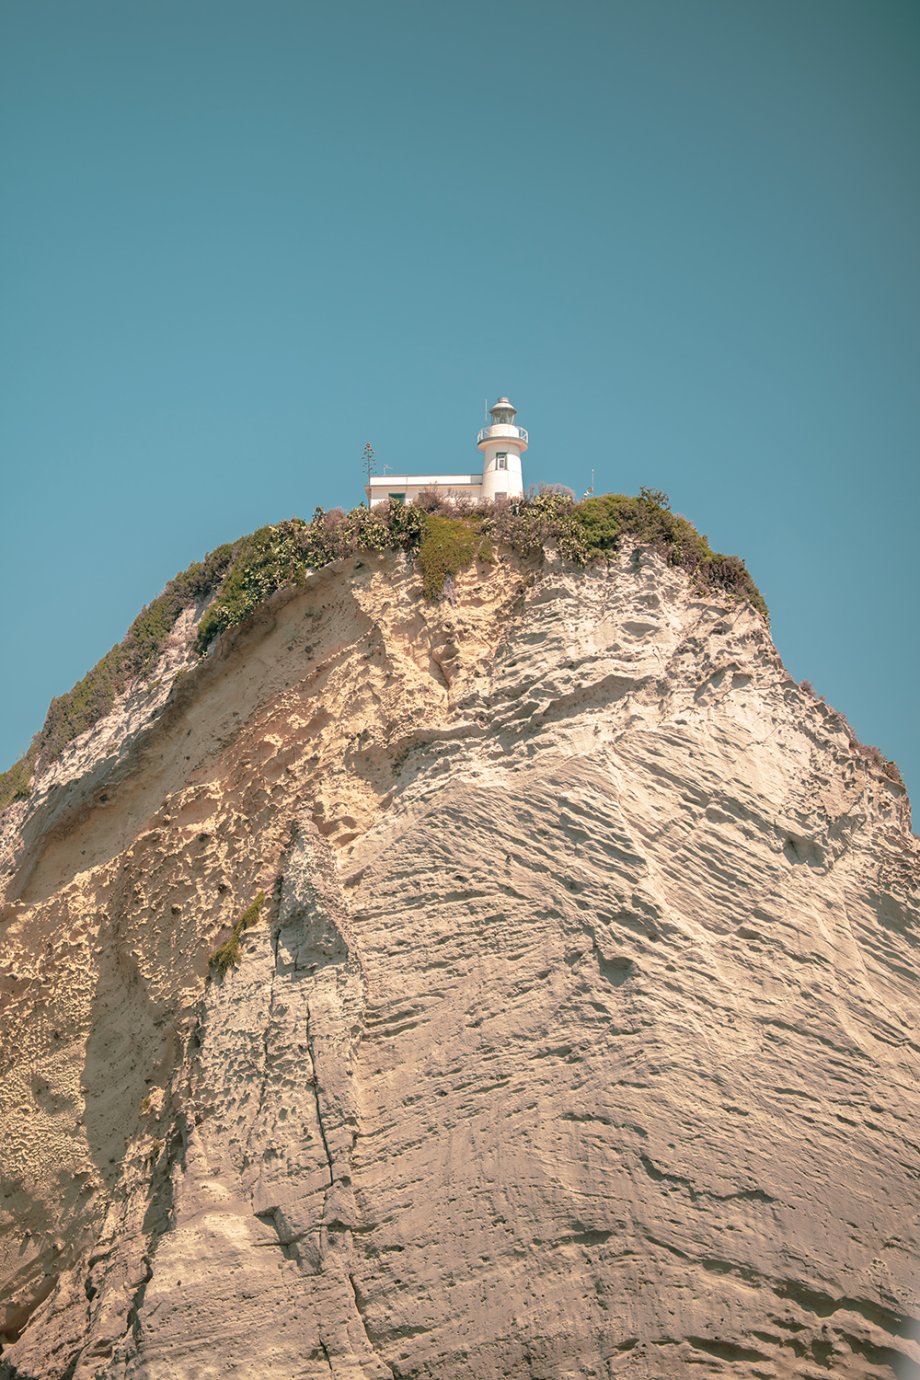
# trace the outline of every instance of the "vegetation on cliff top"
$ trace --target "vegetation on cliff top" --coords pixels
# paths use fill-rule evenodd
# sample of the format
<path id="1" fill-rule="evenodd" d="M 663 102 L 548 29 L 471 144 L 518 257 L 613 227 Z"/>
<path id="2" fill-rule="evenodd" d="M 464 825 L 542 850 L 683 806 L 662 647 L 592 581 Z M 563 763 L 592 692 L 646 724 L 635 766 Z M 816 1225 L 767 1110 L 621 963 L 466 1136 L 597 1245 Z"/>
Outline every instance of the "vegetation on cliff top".
<path id="1" fill-rule="evenodd" d="M 235 546 L 227 544 L 210 553 L 203 562 L 193 564 L 168 583 L 162 593 L 141 611 L 120 643 L 114 647 L 66 694 L 51 701 L 44 724 L 24 756 L 0 777 L 0 808 L 28 795 L 30 780 L 36 763 L 48 763 L 56 759 L 68 744 L 106 715 L 118 696 L 153 667 L 181 612 L 206 600 L 221 583 L 233 558 Z"/>
<path id="2" fill-rule="evenodd" d="M 575 502 L 567 495 L 548 491 L 526 500 L 479 507 L 448 506 L 434 494 L 422 496 L 417 504 L 385 503 L 371 510 L 361 507 L 348 512 L 317 509 L 309 522 L 295 518 L 264 528 L 218 549 L 171 580 L 162 593 L 138 615 L 125 637 L 68 693 L 52 701 L 44 725 L 25 755 L 0 777 L 0 808 L 27 795 L 34 768 L 55 760 L 68 744 L 106 715 L 119 695 L 152 669 L 182 611 L 207 603 L 198 625 L 196 649 L 203 656 L 222 632 L 245 621 L 274 591 L 303 582 L 311 572 L 358 551 L 402 550 L 418 560 L 425 598 L 440 598 L 447 581 L 476 559 L 491 560 L 495 546 L 504 548 L 525 560 L 539 560 L 546 546 L 554 546 L 563 558 L 581 566 L 614 554 L 626 538 L 656 550 L 671 564 L 687 571 L 699 590 L 710 589 L 745 600 L 766 617 L 766 605 L 740 557 L 717 554 L 687 520 L 671 512 L 666 494 L 644 488 L 638 497 L 610 494 Z"/>
<path id="3" fill-rule="evenodd" d="M 349 511 L 316 509 L 310 523 L 296 518 L 259 529 L 237 543 L 232 564 L 218 594 L 202 618 L 198 628 L 197 649 L 203 655 L 215 638 L 228 628 L 240 624 L 276 590 L 303 582 L 308 574 L 340 558 L 361 551 L 405 550 L 417 553 L 425 531 L 426 513 L 418 507 L 388 504 L 372 510 L 362 507 Z"/>
<path id="4" fill-rule="evenodd" d="M 152 668 L 182 611 L 204 600 L 218 587 L 233 558 L 234 546 L 227 544 L 210 553 L 203 562 L 194 564 L 169 582 L 162 593 L 140 612 L 122 642 L 110 650 L 84 678 L 66 694 L 52 701 L 37 743 L 38 755 L 47 760 L 53 760 L 68 743 L 107 713 L 120 693 Z"/>
<path id="5" fill-rule="evenodd" d="M 410 506 L 392 503 L 349 511 L 317 509 L 310 523 L 295 519 L 258 530 L 237 545 L 232 566 L 218 594 L 199 624 L 197 647 L 202 655 L 221 632 L 244 621 L 274 590 L 303 581 L 309 572 L 357 551 L 402 549 L 418 557 L 426 598 L 439 598 L 446 580 L 477 558 L 491 559 L 493 546 L 501 546 L 526 559 L 537 559 L 548 545 L 556 546 L 563 557 L 579 565 L 615 553 L 625 537 L 658 550 L 669 563 L 687 570 L 701 589 L 709 587 L 747 600 L 766 617 L 766 605 L 740 557 L 717 554 L 687 520 L 671 512 L 666 494 L 645 488 L 638 498 L 610 494 L 578 502 L 554 492 L 518 502 L 476 507 L 450 506 L 433 494 Z"/>

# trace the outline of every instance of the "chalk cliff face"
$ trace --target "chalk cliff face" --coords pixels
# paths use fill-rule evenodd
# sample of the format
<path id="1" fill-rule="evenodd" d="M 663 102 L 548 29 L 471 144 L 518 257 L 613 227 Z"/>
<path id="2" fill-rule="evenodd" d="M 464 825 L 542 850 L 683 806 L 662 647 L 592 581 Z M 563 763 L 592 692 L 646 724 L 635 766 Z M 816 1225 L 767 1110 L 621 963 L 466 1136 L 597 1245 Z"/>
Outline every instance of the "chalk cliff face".
<path id="1" fill-rule="evenodd" d="M 461 575 L 453 602 L 427 605 L 403 556 L 353 558 L 282 595 L 196 666 L 190 621 L 178 627 L 161 666 L 3 816 L 0 969 L 3 1015 L 0 1093 L 0 1375 L 133 1379 L 430 1377 L 887 1377 L 920 1376 L 918 1069 L 918 853 L 902 789 L 854 746 L 843 720 L 786 674 L 761 618 L 745 605 L 695 593 L 683 573 L 636 549 L 608 566 L 573 572 L 549 558 L 537 577 L 504 559 Z M 208 960 L 261 892 L 259 919 L 240 934 L 241 961 L 221 978 Z"/>

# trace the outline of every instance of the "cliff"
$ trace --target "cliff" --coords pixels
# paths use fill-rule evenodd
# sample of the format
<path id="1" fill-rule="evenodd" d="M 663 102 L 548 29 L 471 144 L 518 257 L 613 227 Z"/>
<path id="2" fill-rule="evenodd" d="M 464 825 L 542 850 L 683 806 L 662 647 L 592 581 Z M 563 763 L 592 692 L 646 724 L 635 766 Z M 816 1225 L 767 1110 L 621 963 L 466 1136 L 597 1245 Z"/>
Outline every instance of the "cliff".
<path id="1" fill-rule="evenodd" d="M 119 690 L 106 714 L 37 770 L 30 793 L 2 815 L 0 1186 L 1 1375 L 12 1378 L 403 1377 L 860 1377 L 918 1376 L 918 853 L 901 784 L 855 743 L 845 721 L 786 674 L 758 609 L 701 583 L 650 548 L 627 543 L 606 562 L 577 569 L 551 550 L 538 562 L 501 549 L 455 573 L 451 599 L 426 602 L 415 566 L 399 551 L 353 553 L 271 595 L 200 660 L 194 646 L 203 604 L 180 615 L 145 678 Z"/>

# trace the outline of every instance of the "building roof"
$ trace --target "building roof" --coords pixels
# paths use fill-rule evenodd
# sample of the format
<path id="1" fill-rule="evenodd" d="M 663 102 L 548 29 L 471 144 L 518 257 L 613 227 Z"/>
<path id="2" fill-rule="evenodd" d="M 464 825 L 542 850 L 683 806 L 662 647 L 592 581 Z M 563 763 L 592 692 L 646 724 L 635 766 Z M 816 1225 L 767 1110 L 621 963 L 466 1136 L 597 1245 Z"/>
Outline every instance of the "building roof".
<path id="1" fill-rule="evenodd" d="M 429 487 L 449 485 L 481 485 L 483 476 L 481 472 L 475 474 L 429 475 L 390 474 L 384 476 L 376 475 L 371 476 L 367 487 L 376 488 L 392 488 L 399 485 Z"/>

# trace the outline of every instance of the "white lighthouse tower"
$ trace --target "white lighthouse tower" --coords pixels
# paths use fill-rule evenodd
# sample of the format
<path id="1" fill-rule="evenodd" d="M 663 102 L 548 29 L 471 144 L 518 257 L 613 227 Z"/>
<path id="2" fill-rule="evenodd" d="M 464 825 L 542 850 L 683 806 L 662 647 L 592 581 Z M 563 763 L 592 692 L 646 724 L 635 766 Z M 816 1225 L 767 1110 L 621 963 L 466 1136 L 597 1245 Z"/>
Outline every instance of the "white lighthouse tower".
<path id="1" fill-rule="evenodd" d="M 501 396 L 490 410 L 492 424 L 479 431 L 478 448 L 483 453 L 482 499 L 488 501 L 501 498 L 515 499 L 523 496 L 522 455 L 528 445 L 528 432 L 515 424 L 516 410 L 507 397 Z"/>

